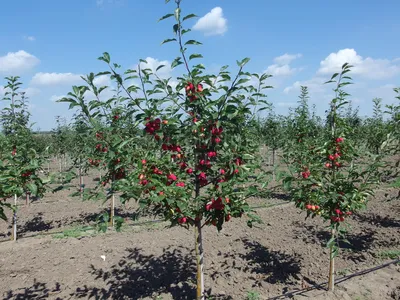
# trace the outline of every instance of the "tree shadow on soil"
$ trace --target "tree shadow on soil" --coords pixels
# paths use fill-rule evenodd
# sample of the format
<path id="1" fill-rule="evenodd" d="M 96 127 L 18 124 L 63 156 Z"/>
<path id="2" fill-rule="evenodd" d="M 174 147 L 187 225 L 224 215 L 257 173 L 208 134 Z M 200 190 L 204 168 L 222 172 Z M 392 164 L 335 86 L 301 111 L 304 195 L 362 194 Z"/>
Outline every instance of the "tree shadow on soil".
<path id="1" fill-rule="evenodd" d="M 226 278 L 232 275 L 230 271 L 232 269 L 251 273 L 256 275 L 251 275 L 249 278 L 254 282 L 253 287 L 261 285 L 263 281 L 273 284 L 280 282 L 289 284 L 292 283 L 293 279 L 298 280 L 301 269 L 300 264 L 301 255 L 297 255 L 293 256 L 279 251 L 272 251 L 257 242 L 246 239 L 243 241 L 246 252 L 245 254 L 224 254 L 225 262 L 221 264 L 215 272 L 210 275 L 215 281 L 215 277 L 223 275 Z M 237 258 L 238 255 L 242 261 L 242 264 Z"/>
<path id="2" fill-rule="evenodd" d="M 250 270 L 253 273 L 260 274 L 263 279 L 268 282 L 274 284 L 279 282 L 284 283 L 290 283 L 294 279 L 298 280 L 300 279 L 299 275 L 301 270 L 300 263 L 300 255 L 293 256 L 280 251 L 272 251 L 257 242 L 248 240 L 247 239 L 243 241 L 246 250 L 248 250 L 247 254 L 241 255 L 242 259 L 246 260 L 248 264 L 244 271 Z M 255 284 L 260 284 L 260 280 L 256 279 Z"/>
<path id="3" fill-rule="evenodd" d="M 18 234 L 24 234 L 30 232 L 37 232 L 46 231 L 51 229 L 54 227 L 52 221 L 44 221 L 43 218 L 43 213 L 38 213 L 36 216 L 31 219 L 27 221 L 21 226 L 18 227 Z"/>
<path id="4" fill-rule="evenodd" d="M 164 249 L 162 256 L 149 255 L 143 254 L 141 248 L 127 248 L 128 254 L 108 270 L 96 268 L 92 265 L 90 273 L 94 276 L 96 280 L 102 280 L 104 283 L 99 287 L 92 287 L 86 286 L 77 288 L 75 293 L 71 296 L 77 298 L 114 299 L 139 299 L 143 297 L 150 297 L 165 293 L 170 293 L 174 299 L 195 299 L 195 288 L 194 286 L 196 270 L 193 256 L 189 254 L 185 255 L 182 253 L 182 249 Z M 191 252 L 185 249 L 185 252 Z"/>
<path id="5" fill-rule="evenodd" d="M 369 224 L 375 226 L 387 228 L 393 227 L 391 228 L 400 228 L 400 220 L 392 219 L 394 218 L 389 218 L 388 216 L 382 217 L 380 215 L 374 214 L 365 214 L 361 215 L 356 215 L 356 217 L 359 221 L 368 223 Z"/>
<path id="6" fill-rule="evenodd" d="M 375 236 L 376 232 L 370 229 L 366 229 L 361 233 L 350 233 L 346 234 L 344 238 L 348 241 L 347 242 L 343 239 L 339 237 L 339 246 L 341 249 L 348 250 L 354 253 L 357 253 L 357 255 L 351 255 L 350 259 L 354 261 L 361 261 L 365 260 L 363 252 L 367 250 L 371 249 L 375 240 Z M 321 244 L 324 248 L 331 237 L 329 232 L 325 230 L 321 230 L 317 231 L 314 226 L 304 226 L 305 230 L 301 230 L 301 234 L 306 236 L 302 238 L 305 243 L 314 243 Z M 297 233 L 300 234 L 300 232 Z"/>
<path id="7" fill-rule="evenodd" d="M 92 225 L 96 223 L 97 223 L 98 219 L 102 214 L 106 212 L 109 213 L 109 209 L 104 209 L 101 211 L 97 212 L 81 213 L 78 217 L 74 217 L 67 220 L 63 220 L 55 221 L 58 223 L 58 227 L 62 227 L 67 226 L 79 224 L 82 225 Z M 135 216 L 135 213 L 133 212 L 124 211 L 123 209 L 119 208 L 115 208 L 115 216 L 121 217 L 125 219 L 127 218 L 131 218 Z"/>
<path id="8" fill-rule="evenodd" d="M 56 283 L 54 288 L 49 288 L 46 283 L 37 282 L 35 278 L 33 285 L 30 287 L 20 288 L 14 291 L 10 290 L 6 292 L 3 296 L 3 300 L 15 300 L 38 299 L 45 299 L 49 298 L 58 300 L 62 298 L 55 298 L 55 294 L 60 293 L 60 284 Z"/>

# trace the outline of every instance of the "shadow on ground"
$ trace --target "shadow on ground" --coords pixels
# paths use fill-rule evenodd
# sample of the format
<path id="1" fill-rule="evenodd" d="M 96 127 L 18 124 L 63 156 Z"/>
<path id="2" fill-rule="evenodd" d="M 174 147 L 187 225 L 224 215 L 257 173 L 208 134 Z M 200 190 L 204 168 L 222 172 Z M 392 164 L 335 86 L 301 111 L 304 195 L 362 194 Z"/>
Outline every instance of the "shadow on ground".
<path id="1" fill-rule="evenodd" d="M 298 280 L 301 269 L 300 264 L 301 255 L 291 255 L 278 251 L 272 251 L 255 241 L 245 240 L 243 241 L 247 253 L 241 256 L 241 258 L 248 262 L 246 269 L 252 273 L 259 274 L 261 279 L 273 284 L 278 282 L 285 283 L 289 283 L 293 281 L 293 279 Z M 260 284 L 259 280 L 256 278 L 255 284 Z"/>
<path id="2" fill-rule="evenodd" d="M 51 221 L 45 221 L 43 218 L 43 213 L 38 213 L 36 216 L 29 220 L 24 223 L 23 224 L 23 225 L 18 227 L 18 234 L 22 235 L 29 232 L 38 232 L 47 231 L 53 228 L 53 222 Z"/>
<path id="3" fill-rule="evenodd" d="M 62 299 L 55 296 L 60 292 L 60 284 L 56 283 L 54 288 L 49 288 L 46 283 L 37 282 L 35 279 L 33 285 L 30 287 L 21 288 L 14 291 L 10 290 L 3 294 L 3 300 L 15 300 L 38 299 L 57 299 L 55 300 Z"/>
<path id="4" fill-rule="evenodd" d="M 245 253 L 228 253 L 224 254 L 220 253 L 224 260 L 221 265 L 216 267 L 210 275 L 213 280 L 215 280 L 219 277 L 223 277 L 225 281 L 236 274 L 235 270 L 247 273 L 248 279 L 253 283 L 253 287 L 257 286 L 261 286 L 264 281 L 273 284 L 278 282 L 290 284 L 300 279 L 301 266 L 300 265 L 301 255 L 292 255 L 279 251 L 274 251 L 270 250 L 259 243 L 245 238 L 243 241 Z"/>
<path id="5" fill-rule="evenodd" d="M 350 233 L 346 234 L 345 239 L 339 237 L 339 245 L 341 249 L 347 249 L 351 250 L 355 252 L 361 252 L 370 249 L 373 245 L 375 238 L 375 234 L 376 232 L 370 229 L 366 229 L 361 233 Z M 321 244 L 321 246 L 325 246 L 331 237 L 330 233 L 326 230 L 316 230 L 315 226 L 311 225 L 301 225 L 303 226 L 298 226 L 294 233 L 300 238 L 302 237 L 305 243 L 314 243 Z"/>
<path id="6" fill-rule="evenodd" d="M 369 224 L 374 226 L 387 228 L 391 227 L 394 228 L 400 228 L 400 220 L 398 219 L 394 219 L 390 218 L 387 216 L 383 217 L 379 215 L 375 214 L 364 214 L 362 215 L 356 215 L 357 220 L 361 222 L 365 222 Z"/>
<path id="7" fill-rule="evenodd" d="M 145 297 L 154 297 L 158 295 L 167 294 L 172 295 L 173 299 L 195 299 L 195 279 L 196 269 L 193 255 L 189 254 L 183 254 L 181 249 L 164 249 L 163 254 L 158 256 L 144 254 L 140 248 L 127 248 L 128 254 L 108 270 L 96 268 L 92 265 L 90 273 L 95 277 L 95 280 L 102 281 L 101 287 L 91 286 L 84 286 L 76 289 L 76 292 L 71 296 L 75 298 L 118 299 L 139 299 Z M 186 253 L 190 253 L 189 249 L 184 249 Z"/>

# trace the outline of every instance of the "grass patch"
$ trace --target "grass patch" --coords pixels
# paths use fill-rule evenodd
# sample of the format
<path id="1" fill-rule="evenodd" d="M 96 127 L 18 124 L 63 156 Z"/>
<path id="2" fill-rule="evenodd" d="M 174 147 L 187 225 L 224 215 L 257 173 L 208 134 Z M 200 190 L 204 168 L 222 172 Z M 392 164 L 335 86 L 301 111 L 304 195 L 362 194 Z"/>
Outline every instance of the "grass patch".
<path id="1" fill-rule="evenodd" d="M 259 293 L 258 293 L 254 291 L 248 291 L 247 294 L 246 300 L 259 300 L 260 298 L 260 297 Z"/>
<path id="2" fill-rule="evenodd" d="M 377 256 L 378 257 L 382 259 L 396 259 L 400 258 L 400 249 L 395 249 L 393 250 L 386 250 L 378 253 Z"/>
<path id="3" fill-rule="evenodd" d="M 399 188 L 400 188 L 400 177 L 398 177 L 395 181 L 390 184 L 390 187 Z"/>
<path id="4" fill-rule="evenodd" d="M 57 239 L 68 238 L 78 238 L 84 236 L 91 236 L 95 235 L 97 231 L 94 227 L 90 226 L 77 226 L 72 228 L 64 230 L 62 233 L 58 233 L 53 235 L 53 238 Z"/>

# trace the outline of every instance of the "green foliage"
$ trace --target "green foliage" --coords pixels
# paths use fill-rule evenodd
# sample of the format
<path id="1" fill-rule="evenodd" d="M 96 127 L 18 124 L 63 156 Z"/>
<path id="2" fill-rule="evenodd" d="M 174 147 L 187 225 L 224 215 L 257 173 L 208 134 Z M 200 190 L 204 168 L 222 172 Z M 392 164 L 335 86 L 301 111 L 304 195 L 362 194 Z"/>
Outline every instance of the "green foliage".
<path id="1" fill-rule="evenodd" d="M 4 108 L 2 112 L 2 124 L 4 135 L 1 139 L 0 166 L 0 198 L 4 199 L 0 203 L 0 218 L 6 219 L 3 208 L 6 207 L 16 209 L 5 202 L 8 198 L 15 197 L 19 197 L 24 194 L 28 194 L 41 197 L 45 190 L 44 183 L 39 175 L 42 161 L 40 157 L 32 146 L 33 142 L 33 137 L 29 122 L 30 114 L 27 109 L 27 99 L 24 92 L 18 92 L 22 83 L 19 81 L 19 77 L 6 77 L 7 82 L 5 95 L 3 101 L 10 104 Z"/>
<path id="2" fill-rule="evenodd" d="M 375 154 L 379 154 L 383 143 L 386 139 L 389 132 L 388 128 L 385 123 L 383 119 L 383 114 L 381 106 L 382 99 L 378 98 L 373 99 L 374 107 L 374 111 L 373 116 L 365 120 L 364 129 L 364 136 L 366 143 L 367 147 Z"/>
<path id="3" fill-rule="evenodd" d="M 246 299 L 249 300 L 256 300 L 260 299 L 260 294 L 258 292 L 252 291 L 248 291 L 247 294 Z"/>
<path id="4" fill-rule="evenodd" d="M 220 230 L 224 222 L 229 221 L 231 217 L 240 217 L 247 213 L 249 226 L 254 221 L 258 221 L 245 200 L 267 186 L 263 175 L 255 177 L 258 182 L 249 182 L 250 177 L 260 165 L 255 154 L 259 150 L 255 131 L 250 128 L 255 119 L 255 113 L 266 105 L 264 90 L 270 88 L 265 82 L 271 76 L 246 73 L 242 70 L 250 59 L 246 58 L 237 62 L 239 70 L 233 77 L 225 66 L 217 75 L 206 75 L 204 65 L 189 65 L 185 46 L 201 44 L 193 40 L 183 41 L 184 28 L 183 23 L 188 17 L 181 19 L 179 3 L 174 15 L 166 15 L 161 20 L 174 16 L 177 23 L 173 26 L 175 37 L 167 42 L 177 42 L 181 55 L 170 64 L 172 68 L 183 65 L 187 73 L 180 77 L 176 87 L 171 86 L 170 79 L 160 78 L 156 71 L 143 67 L 147 61 L 139 60 L 138 68 L 119 73 L 120 66 L 112 61 L 108 52 L 98 58 L 108 65 L 109 71 L 86 75 L 86 86 L 73 87 L 73 91 L 59 101 L 69 103 L 70 108 L 78 108 L 78 113 L 84 117 L 93 137 L 97 132 L 98 141 L 92 154 L 92 161 L 104 163 L 108 171 L 103 181 L 94 189 L 84 189 L 84 199 L 102 199 L 106 201 L 117 193 L 123 202 L 133 199 L 139 202 L 143 211 L 163 216 L 174 224 L 192 225 L 203 220 L 203 224 L 213 224 Z M 101 89 L 94 84 L 94 79 L 99 75 L 108 76 L 117 84 L 117 90 L 114 97 L 100 102 Z M 257 82 L 256 87 L 248 84 L 253 77 Z M 87 92 L 93 95 L 93 100 L 86 99 Z M 132 79 L 138 79 L 139 85 L 132 84 Z M 190 57 L 202 58 L 197 53 Z"/>
<path id="5" fill-rule="evenodd" d="M 373 194 L 373 185 L 379 182 L 381 162 L 382 157 L 377 155 L 361 155 L 353 142 L 348 136 L 352 129 L 340 113 L 340 109 L 348 103 L 347 99 L 348 95 L 343 88 L 352 82 L 348 74 L 351 68 L 350 64 L 344 64 L 341 73 L 334 74 L 328 83 L 336 83 L 334 91 L 336 95 L 331 102 L 331 108 L 327 117 L 327 123 L 329 130 L 324 141 L 310 139 L 300 153 L 287 151 L 287 156 L 293 158 L 298 157 L 298 163 L 289 164 L 290 175 L 284 179 L 284 185 L 290 192 L 297 207 L 306 211 L 308 217 L 320 216 L 325 220 L 330 222 L 330 226 L 334 233 L 327 246 L 334 248 L 333 255 L 337 254 L 337 244 L 336 235 L 344 232 L 341 227 L 342 223 L 356 211 L 365 207 L 369 196 Z"/>
<path id="6" fill-rule="evenodd" d="M 376 256 L 382 259 L 399 259 L 400 257 L 400 249 L 394 249 L 390 250 L 387 250 L 379 252 Z"/>

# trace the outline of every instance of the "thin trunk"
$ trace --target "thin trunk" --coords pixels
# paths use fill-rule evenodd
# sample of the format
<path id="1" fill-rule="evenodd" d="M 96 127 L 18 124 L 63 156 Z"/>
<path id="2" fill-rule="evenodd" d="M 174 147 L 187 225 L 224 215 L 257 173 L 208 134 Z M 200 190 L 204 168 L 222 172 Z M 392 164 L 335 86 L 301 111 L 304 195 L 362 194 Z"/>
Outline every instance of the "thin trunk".
<path id="1" fill-rule="evenodd" d="M 82 173 L 81 162 L 79 162 L 79 167 L 78 171 L 79 177 L 79 188 L 80 196 L 82 199 L 83 187 L 83 178 Z"/>
<path id="2" fill-rule="evenodd" d="M 30 194 L 28 193 L 26 193 L 26 205 L 29 206 L 30 204 Z"/>
<path id="3" fill-rule="evenodd" d="M 336 243 L 332 242 L 330 248 L 330 262 L 329 271 L 328 290 L 333 292 L 334 288 L 334 266 L 334 248 L 335 244 Z M 333 104 L 332 109 L 332 120 L 331 129 L 332 139 L 336 138 L 336 108 L 336 104 Z M 336 172 L 334 167 L 332 167 L 332 183 L 336 185 Z M 333 227 L 331 230 L 331 237 L 333 238 L 335 235 L 335 230 Z"/>
<path id="4" fill-rule="evenodd" d="M 114 223 L 115 209 L 115 195 L 113 189 L 112 192 L 111 202 L 110 215 L 110 219 L 109 223 L 110 227 L 114 227 Z M 113 175 L 112 182 L 112 188 L 113 188 L 115 177 L 115 175 Z"/>
<path id="5" fill-rule="evenodd" d="M 272 153 L 272 161 L 273 175 L 273 179 L 275 182 L 275 148 L 273 148 Z"/>
<path id="6" fill-rule="evenodd" d="M 17 239 L 17 211 L 16 213 L 17 205 L 17 196 L 15 193 L 14 198 L 14 202 L 15 210 L 13 214 L 13 227 L 12 231 L 11 240 L 16 241 Z"/>
<path id="7" fill-rule="evenodd" d="M 205 300 L 204 275 L 204 253 L 202 239 L 202 232 L 201 219 L 195 222 L 195 250 L 196 254 L 197 276 L 197 285 L 196 300 Z M 197 199 L 200 195 L 200 183 L 197 177 L 195 183 L 195 196 Z"/>
<path id="8" fill-rule="evenodd" d="M 195 226 L 195 234 L 196 240 L 195 240 L 197 272 L 197 288 L 196 299 L 199 300 L 203 300 L 205 299 L 205 295 L 204 290 L 205 292 L 204 283 L 204 255 L 202 239 L 202 232 L 201 221 L 197 221 Z"/>
<path id="9" fill-rule="evenodd" d="M 330 260 L 329 273 L 328 290 L 330 291 L 334 291 L 335 280 L 334 279 L 334 274 L 335 270 L 333 250 L 334 250 L 334 243 L 332 243 L 332 245 L 330 247 Z M 332 229 L 331 234 L 332 237 L 334 237 L 335 233 L 335 231 L 336 230 Z"/>

